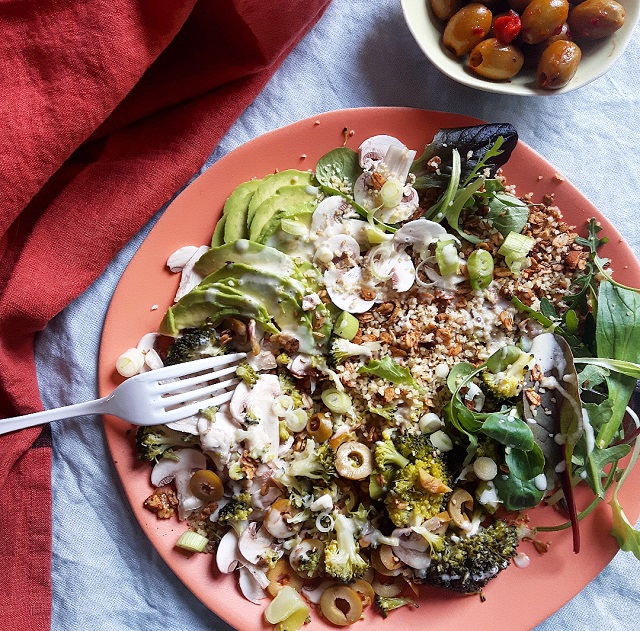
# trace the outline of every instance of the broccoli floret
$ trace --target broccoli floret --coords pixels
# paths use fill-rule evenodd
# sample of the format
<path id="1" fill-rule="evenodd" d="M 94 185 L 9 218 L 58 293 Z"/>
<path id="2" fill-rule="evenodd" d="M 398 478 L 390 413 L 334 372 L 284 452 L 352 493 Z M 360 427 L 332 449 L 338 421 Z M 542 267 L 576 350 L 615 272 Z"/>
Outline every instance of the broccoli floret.
<path id="1" fill-rule="evenodd" d="M 325 570 L 327 574 L 344 582 L 350 582 L 362 576 L 368 567 L 368 563 L 359 553 L 359 545 L 356 540 L 358 532 L 356 524 L 346 516 L 336 511 L 332 514 L 335 522 L 334 528 L 335 538 L 326 545 L 324 553 L 325 559 Z"/>
<path id="2" fill-rule="evenodd" d="M 493 524 L 468 537 L 456 538 L 446 537 L 446 543 L 442 550 L 432 552 L 432 560 L 427 576 L 428 582 L 453 590 L 466 593 L 479 593 L 485 585 L 501 571 L 508 567 L 510 560 L 517 554 L 518 538 L 516 528 L 501 520 L 496 520 Z"/>
<path id="3" fill-rule="evenodd" d="M 412 461 L 416 460 L 429 461 L 438 454 L 427 434 L 421 433 L 416 435 L 412 435 L 406 434 L 398 437 L 394 440 L 394 444 L 398 452 L 403 456 Z"/>
<path id="4" fill-rule="evenodd" d="M 165 365 L 172 365 L 200 359 L 206 357 L 222 355 L 226 352 L 225 348 L 219 345 L 218 333 L 212 325 L 204 325 L 196 329 L 186 329 L 181 332 L 180 335 L 167 350 Z"/>
<path id="5" fill-rule="evenodd" d="M 276 358 L 276 361 L 277 365 L 282 366 L 286 366 L 290 363 L 291 359 L 291 357 L 287 354 L 283 352 L 284 353 L 280 353 Z"/>
<path id="6" fill-rule="evenodd" d="M 385 502 L 390 519 L 398 527 L 406 527 L 416 522 L 429 519 L 446 509 L 446 503 L 452 488 L 448 487 L 451 482 L 448 471 L 444 467 L 441 459 L 434 457 L 428 461 L 417 460 L 397 472 L 394 478 L 390 483 Z"/>
<path id="7" fill-rule="evenodd" d="M 287 474 L 290 476 L 310 478 L 315 480 L 322 479 L 326 480 L 330 476 L 336 475 L 335 462 L 335 453 L 328 443 L 324 443 L 316 447 L 315 441 L 309 439 L 301 456 L 291 461 Z"/>
<path id="8" fill-rule="evenodd" d="M 177 460 L 177 456 L 173 450 L 174 447 L 187 447 L 195 444 L 197 437 L 171 429 L 164 425 L 157 425 L 153 426 L 139 426 L 136 433 L 136 446 L 137 456 L 139 460 L 153 461 L 161 457 Z"/>
<path id="9" fill-rule="evenodd" d="M 281 557 L 283 553 L 273 549 L 269 548 L 258 554 L 259 560 L 259 564 L 265 566 L 271 570 L 276 564 Z"/>
<path id="10" fill-rule="evenodd" d="M 410 460 L 402 455 L 396 448 L 391 440 L 386 440 L 384 441 L 379 441 L 375 444 L 374 451 L 374 456 L 376 467 L 379 472 L 384 473 L 389 466 L 394 466 L 400 468 L 406 467 L 410 462 Z"/>
<path id="11" fill-rule="evenodd" d="M 253 387 L 257 381 L 259 376 L 255 369 L 246 362 L 242 362 L 236 369 L 236 376 L 244 381 L 249 388 Z"/>
<path id="12" fill-rule="evenodd" d="M 482 377 L 483 381 L 496 396 L 503 399 L 517 397 L 522 390 L 526 373 L 533 358 L 531 354 L 520 351 L 519 356 L 511 363 L 494 372 L 488 369 L 482 373 Z"/>
<path id="13" fill-rule="evenodd" d="M 314 578 L 317 574 L 318 565 L 319 565 L 322 559 L 323 552 L 320 547 L 314 547 L 307 550 L 301 555 L 297 562 L 297 569 L 298 573 L 303 574 L 310 578 Z"/>
<path id="14" fill-rule="evenodd" d="M 360 357 L 368 359 L 371 357 L 373 351 L 379 350 L 381 345 L 377 342 L 368 342 L 361 344 L 356 344 L 336 336 L 330 339 L 328 357 L 329 355 L 329 365 L 333 367 L 343 362 L 347 359 L 353 357 Z"/>
<path id="15" fill-rule="evenodd" d="M 383 618 L 387 618 L 389 612 L 407 605 L 411 605 L 417 608 L 419 606 L 412 599 L 404 597 L 382 597 L 376 594 L 375 601 L 376 604 L 379 608 Z"/>
<path id="16" fill-rule="evenodd" d="M 232 521 L 241 521 L 247 519 L 249 514 L 253 511 L 250 494 L 248 491 L 244 491 L 220 509 L 218 517 L 218 523 L 227 524 Z"/>

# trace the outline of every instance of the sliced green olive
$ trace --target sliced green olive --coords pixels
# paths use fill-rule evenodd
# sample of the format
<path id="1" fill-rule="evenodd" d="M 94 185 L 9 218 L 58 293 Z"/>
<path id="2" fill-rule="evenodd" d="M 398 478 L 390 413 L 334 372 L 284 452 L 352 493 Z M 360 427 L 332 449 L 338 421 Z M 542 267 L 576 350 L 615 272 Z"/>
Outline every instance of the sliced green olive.
<path id="1" fill-rule="evenodd" d="M 344 626 L 352 624 L 361 618 L 363 606 L 360 597 L 356 591 L 346 586 L 339 585 L 330 587 L 323 592 L 320 602 L 322 613 L 331 623 L 340 626 Z"/>
<path id="2" fill-rule="evenodd" d="M 223 497 L 224 491 L 222 482 L 216 473 L 207 469 L 202 469 L 195 472 L 190 479 L 190 491 L 199 499 L 210 502 L 219 500 Z"/>

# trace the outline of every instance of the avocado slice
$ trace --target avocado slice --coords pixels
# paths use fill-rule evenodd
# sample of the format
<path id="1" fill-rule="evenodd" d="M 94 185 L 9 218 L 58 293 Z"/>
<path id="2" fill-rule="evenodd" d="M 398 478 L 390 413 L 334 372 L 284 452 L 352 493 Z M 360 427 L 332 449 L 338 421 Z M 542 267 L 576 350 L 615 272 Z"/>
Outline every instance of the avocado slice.
<path id="1" fill-rule="evenodd" d="M 222 215 L 219 219 L 215 227 L 211 242 L 211 246 L 214 247 L 222 245 L 224 242 L 224 233 L 226 220 L 226 216 Z"/>
<path id="2" fill-rule="evenodd" d="M 231 316 L 254 320 L 270 333 L 288 333 L 299 341 L 301 353 L 317 353 L 315 338 L 312 328 L 312 313 L 302 311 L 301 300 L 305 292 L 305 286 L 299 281 L 273 274 L 238 263 L 230 263 L 207 277 L 193 290 L 167 311 L 160 327 L 160 333 L 175 337 L 182 329 L 198 327 L 207 322 L 218 325 L 224 317 Z"/>
<path id="3" fill-rule="evenodd" d="M 267 244 L 271 237 L 280 231 L 281 223 L 283 219 L 289 219 L 297 221 L 309 228 L 315 208 L 301 208 L 303 209 L 283 210 L 278 210 L 266 224 L 262 229 L 260 235 L 256 238 L 256 242 L 262 244 Z M 295 237 L 295 235 L 289 235 L 299 239 L 301 237 Z"/>
<path id="4" fill-rule="evenodd" d="M 308 171 L 301 171 L 294 169 L 289 169 L 274 174 L 267 178 L 263 178 L 263 182 L 255 191 L 249 203 L 247 217 L 247 228 L 250 229 L 253 218 L 258 208 L 263 202 L 274 194 L 280 188 L 284 186 L 300 185 L 303 186 L 312 185 L 316 182 L 313 173 Z"/>
<path id="5" fill-rule="evenodd" d="M 230 243 L 248 236 L 247 217 L 249 203 L 255 191 L 261 184 L 264 181 L 260 179 L 254 179 L 240 184 L 231 194 L 225 203 L 222 215 L 226 217 L 224 231 L 224 243 Z"/>
<path id="6" fill-rule="evenodd" d="M 226 285 L 215 284 L 204 287 L 198 286 L 186 295 L 175 305 L 169 308 L 160 324 L 159 331 L 162 335 L 175 337 L 184 329 L 200 327 L 207 321 L 216 326 L 227 316 L 240 317 L 246 319 L 252 319 L 261 324 L 266 331 L 273 333 L 278 333 L 278 329 L 271 322 L 269 315 L 261 303 L 253 297 L 247 295 Z"/>
<path id="7" fill-rule="evenodd" d="M 199 259 L 194 268 L 203 278 L 217 271 L 228 263 L 242 263 L 255 269 L 259 269 L 286 277 L 299 276 L 295 263 L 290 257 L 276 249 L 244 239 L 235 242 L 212 248 Z"/>
<path id="8" fill-rule="evenodd" d="M 257 208 L 249 227 L 249 238 L 253 241 L 258 241 L 263 229 L 272 218 L 280 211 L 284 211 L 291 215 L 296 214 L 305 214 L 314 210 L 317 205 L 317 197 L 315 193 L 309 191 L 307 186 L 299 185 L 293 186 L 284 186 L 280 188 Z"/>

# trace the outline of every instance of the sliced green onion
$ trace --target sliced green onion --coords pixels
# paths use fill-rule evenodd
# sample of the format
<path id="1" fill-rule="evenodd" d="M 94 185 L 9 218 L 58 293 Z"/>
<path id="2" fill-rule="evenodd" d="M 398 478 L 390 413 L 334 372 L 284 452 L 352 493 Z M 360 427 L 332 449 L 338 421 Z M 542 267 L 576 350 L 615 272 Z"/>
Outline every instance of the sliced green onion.
<path id="1" fill-rule="evenodd" d="M 337 414 L 343 414 L 349 411 L 353 405 L 350 396 L 345 392 L 341 392 L 334 388 L 330 388 L 323 391 L 321 395 L 321 398 L 323 402 L 330 411 Z"/>
<path id="2" fill-rule="evenodd" d="M 382 187 L 380 191 L 380 198 L 385 208 L 393 208 L 399 204 L 402 200 L 403 194 L 403 186 L 399 179 L 393 178 L 389 178 Z"/>
<path id="3" fill-rule="evenodd" d="M 176 543 L 176 547 L 192 552 L 203 552 L 205 549 L 209 541 L 206 537 L 198 533 L 191 531 L 185 531 L 180 537 Z"/>
<path id="4" fill-rule="evenodd" d="M 473 290 L 480 290 L 489 286 L 493 278 L 494 261 L 490 253 L 486 250 L 478 249 L 470 254 L 467 261 L 467 268 L 469 275 L 471 286 Z"/>
<path id="5" fill-rule="evenodd" d="M 338 336 L 349 341 L 355 337 L 359 328 L 359 322 L 357 318 L 349 312 L 343 311 L 338 317 L 335 322 L 333 330 L 333 333 Z"/>
<path id="6" fill-rule="evenodd" d="M 458 252 L 455 244 L 455 240 L 452 237 L 451 239 L 439 240 L 436 245 L 436 259 L 441 275 L 445 277 L 458 274 L 459 270 L 459 261 Z"/>
<path id="7" fill-rule="evenodd" d="M 299 221 L 292 219 L 282 219 L 280 227 L 281 227 L 282 231 L 288 234 L 296 236 L 302 236 L 307 234 L 308 230 L 307 226 L 303 223 Z"/>
<path id="8" fill-rule="evenodd" d="M 498 251 L 498 254 L 504 256 L 506 262 L 512 273 L 519 274 L 522 269 L 527 266 L 526 259 L 529 252 L 535 243 L 535 239 L 515 232 L 510 232 Z"/>
<path id="9" fill-rule="evenodd" d="M 292 397 L 287 395 L 280 395 L 273 400 L 272 407 L 272 411 L 279 417 L 286 417 L 288 413 L 294 409 L 294 402 Z"/>
<path id="10" fill-rule="evenodd" d="M 365 229 L 367 239 L 370 245 L 376 245 L 381 243 L 389 239 L 389 236 L 385 232 L 374 226 L 367 225 Z"/>
<path id="11" fill-rule="evenodd" d="M 308 416 L 305 410 L 298 408 L 287 413 L 285 417 L 285 423 L 288 429 L 293 432 L 299 432 L 303 430 L 306 426 L 308 421 Z"/>

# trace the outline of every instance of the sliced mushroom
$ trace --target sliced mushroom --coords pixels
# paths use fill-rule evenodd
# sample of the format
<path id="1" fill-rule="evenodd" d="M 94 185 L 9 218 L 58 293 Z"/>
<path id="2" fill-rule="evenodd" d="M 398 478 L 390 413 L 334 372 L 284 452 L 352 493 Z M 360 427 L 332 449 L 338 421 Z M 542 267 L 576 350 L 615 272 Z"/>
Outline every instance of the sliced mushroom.
<path id="1" fill-rule="evenodd" d="M 230 413 L 228 404 L 224 404 L 215 414 L 215 422 L 211 423 L 203 417 L 200 417 L 198 424 L 198 429 L 200 436 L 200 444 L 205 451 L 211 454 L 219 456 L 223 462 L 227 462 L 230 455 L 231 451 L 236 449 L 239 442 L 240 425 L 235 422 Z"/>
<path id="2" fill-rule="evenodd" d="M 343 269 L 352 267 L 358 264 L 360 257 L 360 247 L 358 243 L 352 236 L 345 234 L 335 234 L 322 242 L 316 249 L 315 262 L 325 267 L 338 267 Z"/>
<path id="3" fill-rule="evenodd" d="M 369 310 L 375 303 L 375 292 L 363 289 L 363 282 L 362 269 L 359 267 L 354 267 L 346 271 L 338 269 L 327 270 L 324 274 L 325 287 L 332 301 L 338 308 L 351 313 L 363 313 Z M 369 299 L 369 293 L 373 296 Z M 365 295 L 363 298 L 363 291 Z"/>
<path id="4" fill-rule="evenodd" d="M 260 601 L 266 598 L 267 594 L 265 590 L 257 579 L 247 567 L 239 567 L 239 586 L 242 593 L 245 598 L 256 605 L 260 604 Z"/>
<path id="5" fill-rule="evenodd" d="M 265 550 L 271 548 L 274 542 L 273 536 L 269 534 L 264 527 L 259 527 L 256 522 L 251 522 L 239 537 L 238 548 L 243 557 L 250 563 L 257 564 Z"/>
<path id="6" fill-rule="evenodd" d="M 230 403 L 230 413 L 233 419 L 242 424 L 246 423 L 248 416 L 252 418 L 253 424 L 248 425 L 246 431 L 237 435 L 247 442 L 247 446 L 250 451 L 261 452 L 266 459 L 276 455 L 279 445 L 279 420 L 272 410 L 273 400 L 282 394 L 279 380 L 276 374 L 262 374 L 251 389 L 244 382 L 239 384 L 236 388 Z"/>
<path id="7" fill-rule="evenodd" d="M 193 256 L 198 249 L 196 246 L 185 246 L 180 248 L 169 256 L 166 264 L 173 273 L 181 272 L 187 263 Z"/>
<path id="8" fill-rule="evenodd" d="M 197 498 L 191 491 L 189 482 L 194 471 L 207 468 L 206 456 L 201 451 L 193 449 L 181 449 L 176 452 L 177 460 L 163 458 L 154 466 L 151 476 L 151 481 L 154 486 L 159 487 L 164 486 L 174 480 L 179 501 L 178 514 L 180 519 L 184 519 L 190 513 L 203 505 L 203 501 Z"/>
<path id="9" fill-rule="evenodd" d="M 194 270 L 194 266 L 204 253 L 210 249 L 206 246 L 202 246 L 196 249 L 181 269 L 181 280 L 173 302 L 176 302 L 200 283 L 203 277 Z M 174 266 L 171 271 L 177 271 Z"/>
<path id="10" fill-rule="evenodd" d="M 424 260 L 429 254 L 428 250 L 430 245 L 434 244 L 440 237 L 446 234 L 446 229 L 439 224 L 423 218 L 422 218 L 405 223 L 393 236 L 393 243 L 399 249 L 411 246 L 415 252 Z"/>
<path id="11" fill-rule="evenodd" d="M 275 501 L 268 510 L 264 520 L 264 527 L 270 535 L 278 539 L 285 539 L 293 536 L 301 529 L 301 524 L 297 523 L 291 524 L 288 520 L 296 511 L 287 499 L 282 498 Z"/>
<path id="12" fill-rule="evenodd" d="M 216 553 L 216 563 L 220 572 L 226 574 L 233 572 L 242 560 L 238 546 L 238 537 L 233 529 L 230 529 L 222 538 L 219 543 Z"/>
<path id="13" fill-rule="evenodd" d="M 342 233 L 342 220 L 351 210 L 351 208 L 346 200 L 340 195 L 336 195 L 325 198 L 316 208 L 313 214 L 310 230 L 311 239 L 321 238 L 325 239 L 334 234 Z"/>
<path id="14" fill-rule="evenodd" d="M 298 378 L 302 378 L 314 372 L 313 359 L 311 355 L 300 353 L 293 356 L 287 367 L 290 373 Z"/>
<path id="15" fill-rule="evenodd" d="M 260 350 L 259 354 L 248 354 L 247 359 L 247 363 L 257 372 L 270 370 L 277 368 L 277 364 L 275 356 L 271 351 L 265 350 Z"/>
<path id="16" fill-rule="evenodd" d="M 406 149 L 405 145 L 396 138 L 386 135 L 376 135 L 365 140 L 360 146 L 358 150 L 360 166 L 366 170 L 373 170 L 378 163 L 386 156 L 390 147 L 393 146 Z"/>

